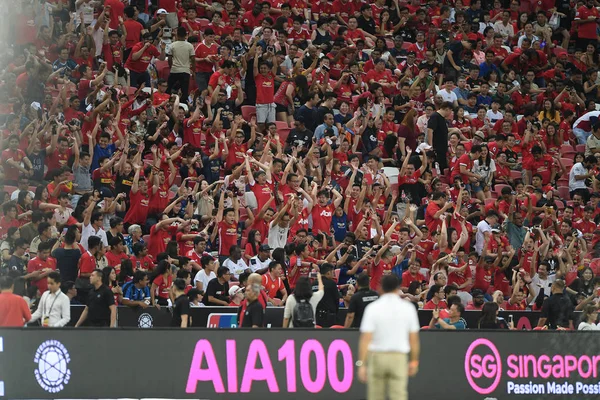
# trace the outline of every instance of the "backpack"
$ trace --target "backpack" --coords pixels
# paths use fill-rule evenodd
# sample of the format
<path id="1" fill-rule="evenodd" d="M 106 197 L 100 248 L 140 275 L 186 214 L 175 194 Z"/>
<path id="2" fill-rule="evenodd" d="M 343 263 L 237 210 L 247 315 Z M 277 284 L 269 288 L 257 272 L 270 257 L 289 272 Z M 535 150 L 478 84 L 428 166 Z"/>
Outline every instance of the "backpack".
<path id="1" fill-rule="evenodd" d="M 303 299 L 297 302 L 293 310 L 293 327 L 307 327 L 314 328 L 315 324 L 314 312 L 312 306 L 308 300 Z"/>

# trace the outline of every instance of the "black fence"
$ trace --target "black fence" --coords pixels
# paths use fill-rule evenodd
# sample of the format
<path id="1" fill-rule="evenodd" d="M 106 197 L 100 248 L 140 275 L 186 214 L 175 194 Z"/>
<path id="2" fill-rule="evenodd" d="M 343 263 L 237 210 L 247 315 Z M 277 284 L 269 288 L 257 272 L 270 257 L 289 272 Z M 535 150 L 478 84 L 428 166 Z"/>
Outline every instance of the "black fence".
<path id="1" fill-rule="evenodd" d="M 125 398 L 280 399 L 283 394 L 295 398 L 359 400 L 365 398 L 366 387 L 357 380 L 355 366 L 359 334 L 358 330 L 206 329 L 171 330 L 167 329 L 123 330 L 104 329 L 0 329 L 0 396 L 4 398 L 73 399 Z M 410 399 L 544 399 L 549 398 L 598 399 L 600 391 L 598 365 L 600 361 L 600 341 L 594 332 L 520 332 L 471 330 L 459 332 L 421 331 L 421 359 L 419 375 L 409 381 Z"/>
<path id="2" fill-rule="evenodd" d="M 158 309 L 151 307 L 145 309 L 125 307 L 118 307 L 118 326 L 123 327 L 137 327 L 141 328 L 170 327 L 171 314 L 169 309 L 165 308 Z M 191 327 L 198 328 L 237 328 L 237 307 L 200 307 L 191 309 L 190 315 L 191 319 Z M 500 316 L 508 320 L 512 314 L 516 329 L 529 330 L 537 326 L 540 312 L 514 311 L 500 312 Z M 282 327 L 284 309 L 280 307 L 267 307 L 265 315 L 267 328 L 275 328 Z M 477 322 L 481 315 L 480 311 L 465 311 L 463 317 L 469 329 L 477 328 Z M 432 310 L 419 310 L 418 313 L 421 326 L 428 326 L 432 315 Z M 71 325 L 75 325 L 83 310 L 83 306 L 72 306 L 71 311 Z M 337 325 L 344 325 L 347 309 L 339 309 Z"/>

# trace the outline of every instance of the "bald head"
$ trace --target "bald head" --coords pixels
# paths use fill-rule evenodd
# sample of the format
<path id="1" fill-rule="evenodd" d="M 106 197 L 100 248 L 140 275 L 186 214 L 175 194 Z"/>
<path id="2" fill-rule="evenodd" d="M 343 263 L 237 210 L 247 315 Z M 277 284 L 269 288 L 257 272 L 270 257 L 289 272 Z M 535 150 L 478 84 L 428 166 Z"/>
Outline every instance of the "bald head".
<path id="1" fill-rule="evenodd" d="M 262 282 L 262 277 L 260 274 L 256 273 L 251 273 L 248 278 L 247 285 L 249 286 L 253 284 L 258 284 L 259 286 Z"/>

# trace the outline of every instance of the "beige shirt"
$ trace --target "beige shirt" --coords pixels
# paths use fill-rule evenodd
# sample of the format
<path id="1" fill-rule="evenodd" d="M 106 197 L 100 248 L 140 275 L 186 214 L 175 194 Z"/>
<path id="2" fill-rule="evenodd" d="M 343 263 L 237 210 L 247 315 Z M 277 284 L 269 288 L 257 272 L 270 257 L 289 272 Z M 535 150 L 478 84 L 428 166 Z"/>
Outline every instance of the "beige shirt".
<path id="1" fill-rule="evenodd" d="M 171 46 L 172 64 L 170 73 L 190 73 L 190 59 L 195 56 L 194 48 L 192 44 L 186 41 L 174 41 Z"/>
<path id="2" fill-rule="evenodd" d="M 600 148 L 600 138 L 598 138 L 593 134 L 588 137 L 588 138 L 586 142 L 585 152 L 585 156 L 592 155 L 591 149 L 596 149 Z"/>

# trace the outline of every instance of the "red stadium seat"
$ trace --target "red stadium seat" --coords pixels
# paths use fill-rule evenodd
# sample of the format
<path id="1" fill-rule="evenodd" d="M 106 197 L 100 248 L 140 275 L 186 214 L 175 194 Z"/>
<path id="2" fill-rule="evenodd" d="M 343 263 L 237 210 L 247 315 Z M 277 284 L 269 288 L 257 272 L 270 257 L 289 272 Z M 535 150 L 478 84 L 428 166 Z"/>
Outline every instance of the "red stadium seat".
<path id="1" fill-rule="evenodd" d="M 569 144 L 563 144 L 560 148 L 560 154 L 562 155 L 566 153 L 574 153 L 575 151 L 571 145 Z"/>
<path id="2" fill-rule="evenodd" d="M 511 170 L 511 178 L 514 179 L 520 179 L 522 178 L 522 174 L 521 171 L 515 171 Z"/>
<path id="3" fill-rule="evenodd" d="M 284 144 L 289 134 L 291 130 L 290 128 L 281 128 L 283 129 L 278 129 L 278 134 L 280 138 L 280 139 Z"/>
<path id="4" fill-rule="evenodd" d="M 252 116 L 256 116 L 256 107 L 254 106 L 246 105 L 241 107 L 242 116 L 246 122 L 251 120 Z"/>
<path id="5" fill-rule="evenodd" d="M 211 22 L 207 19 L 203 18 L 198 18 L 197 21 L 200 25 L 201 30 L 204 31 L 206 28 L 210 23 Z"/>
<path id="6" fill-rule="evenodd" d="M 280 129 L 289 129 L 289 126 L 287 122 L 283 121 L 275 121 L 276 126 L 279 132 Z"/>
<path id="7" fill-rule="evenodd" d="M 498 196 L 499 198 L 501 195 L 502 189 L 506 187 L 511 187 L 510 185 L 502 184 L 496 184 L 494 190 L 495 192 Z"/>
<path id="8" fill-rule="evenodd" d="M 576 147 L 576 152 L 580 153 L 584 153 L 585 151 L 586 145 L 584 144 L 577 144 Z"/>
<path id="9" fill-rule="evenodd" d="M 558 193 L 560 198 L 563 199 L 568 199 L 570 198 L 570 194 L 569 187 L 567 186 L 558 186 Z"/>
<path id="10" fill-rule="evenodd" d="M 332 329 L 344 329 L 345 327 L 341 325 L 333 325 L 329 328 Z"/>

